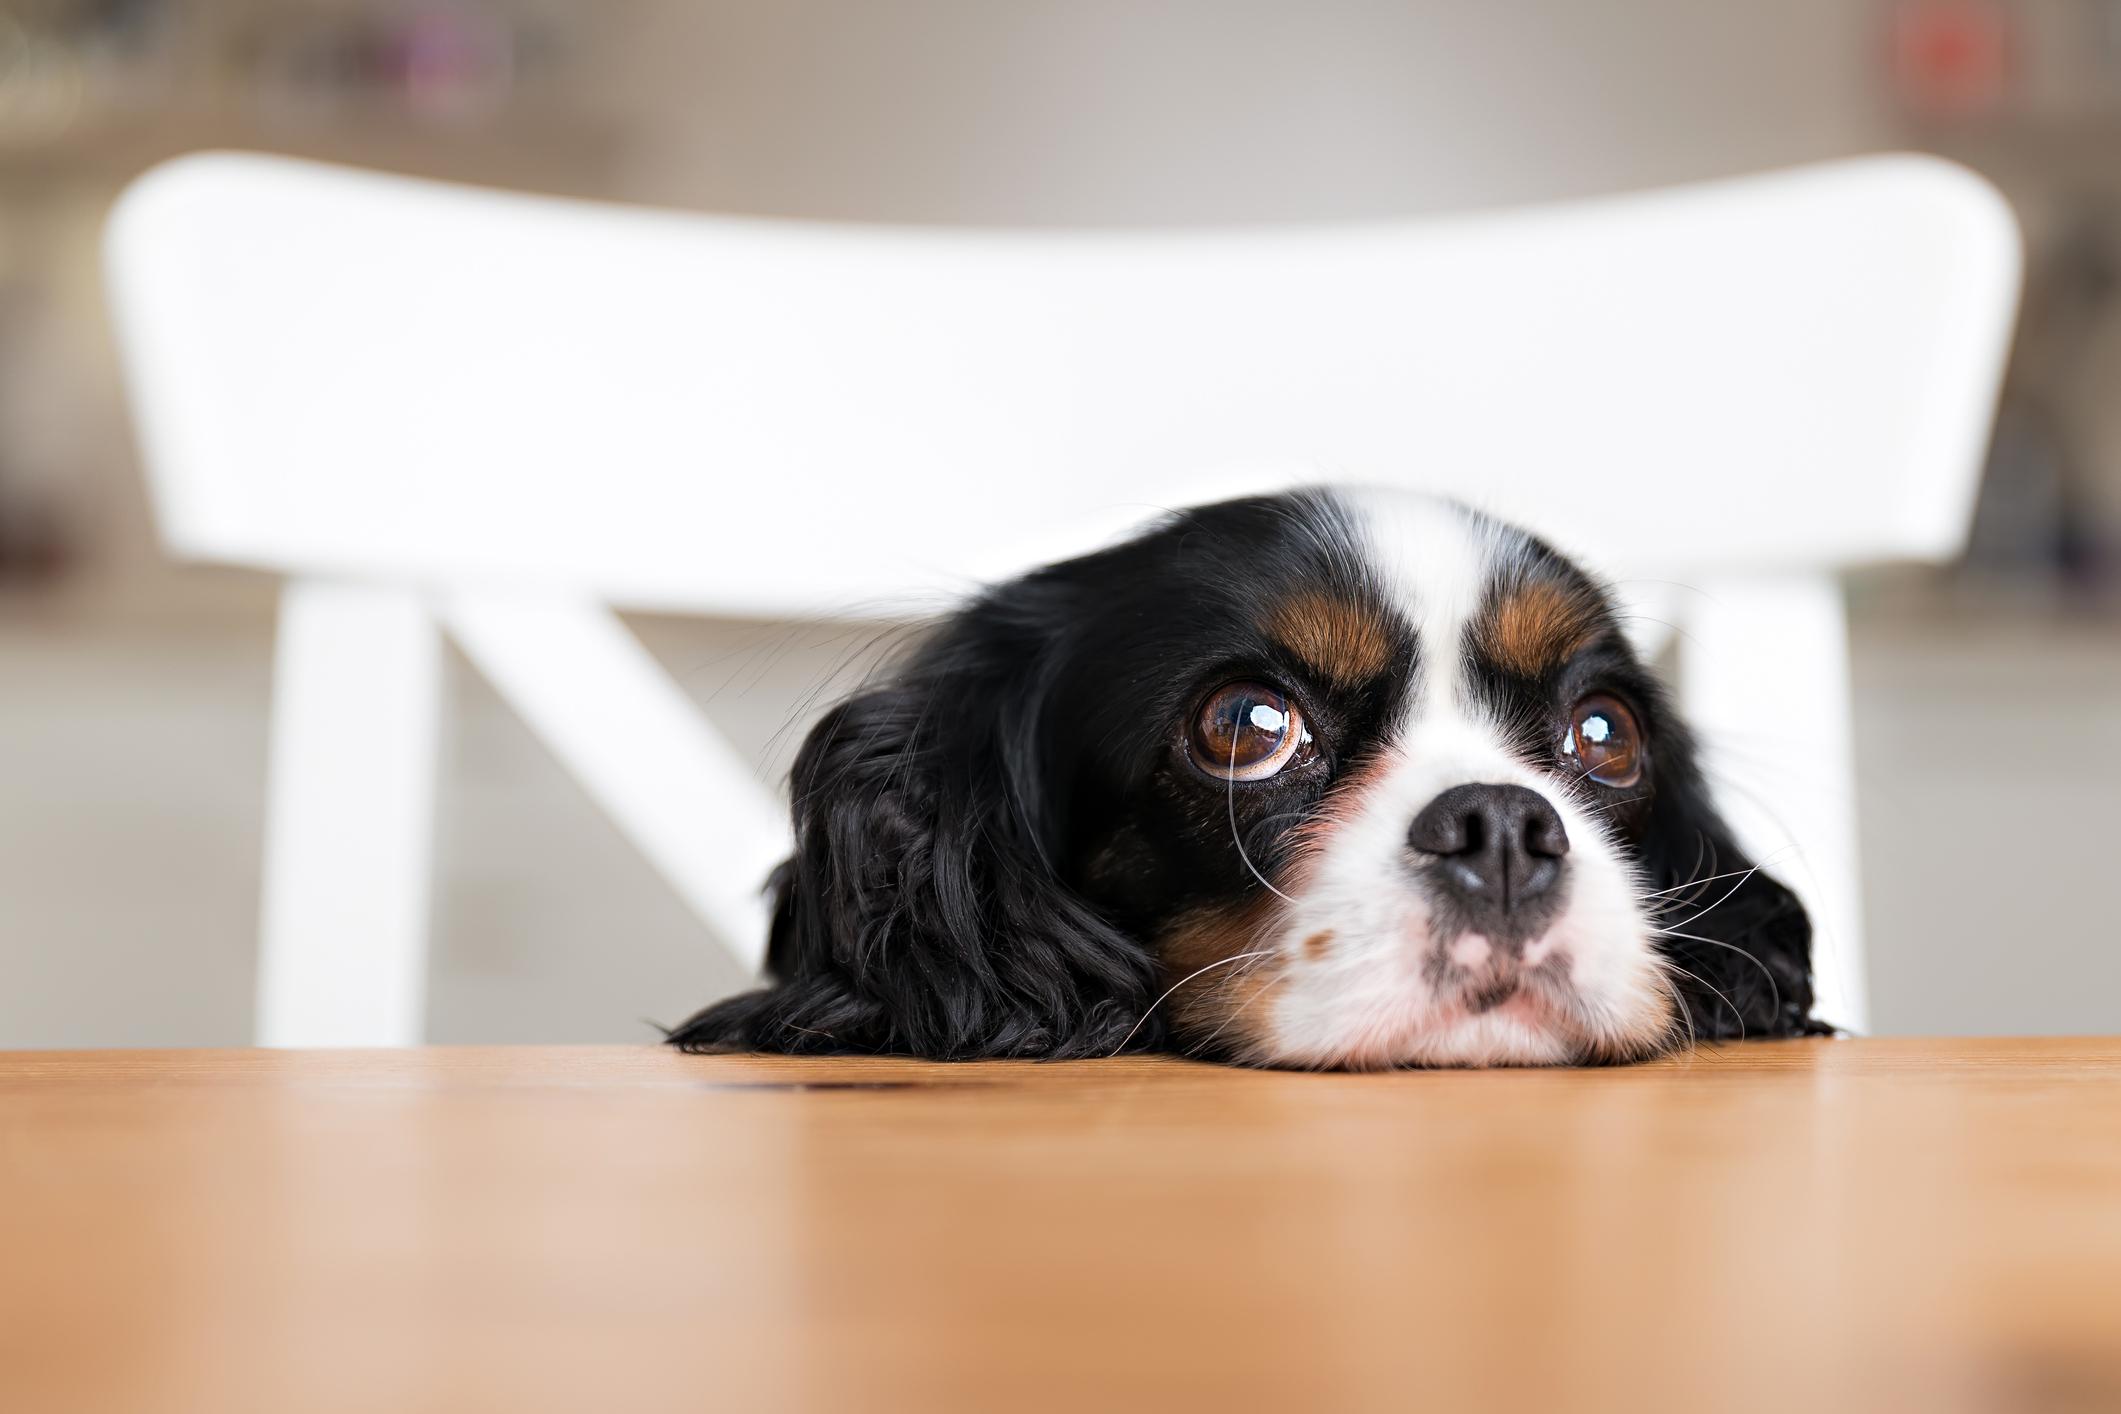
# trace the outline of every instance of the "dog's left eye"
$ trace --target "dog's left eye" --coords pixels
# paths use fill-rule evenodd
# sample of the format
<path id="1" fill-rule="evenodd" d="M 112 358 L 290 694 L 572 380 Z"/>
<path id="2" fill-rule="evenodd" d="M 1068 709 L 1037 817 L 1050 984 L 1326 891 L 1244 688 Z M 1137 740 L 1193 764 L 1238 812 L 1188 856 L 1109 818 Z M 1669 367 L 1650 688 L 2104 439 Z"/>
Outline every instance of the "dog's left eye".
<path id="1" fill-rule="evenodd" d="M 1201 703 L 1189 730 L 1189 746 L 1195 761 L 1206 771 L 1221 779 L 1242 782 L 1260 781 L 1274 776 L 1305 752 L 1311 738 L 1300 711 L 1277 689 L 1255 682 L 1236 682 L 1216 690 Z"/>
<path id="2" fill-rule="evenodd" d="M 1643 754 L 1640 728 L 1632 711 L 1616 698 L 1606 694 L 1592 694 L 1579 700 L 1572 709 L 1570 725 L 1560 748 L 1564 757 L 1576 763 L 1583 775 L 1608 787 L 1625 788 L 1638 783 L 1643 773 Z"/>

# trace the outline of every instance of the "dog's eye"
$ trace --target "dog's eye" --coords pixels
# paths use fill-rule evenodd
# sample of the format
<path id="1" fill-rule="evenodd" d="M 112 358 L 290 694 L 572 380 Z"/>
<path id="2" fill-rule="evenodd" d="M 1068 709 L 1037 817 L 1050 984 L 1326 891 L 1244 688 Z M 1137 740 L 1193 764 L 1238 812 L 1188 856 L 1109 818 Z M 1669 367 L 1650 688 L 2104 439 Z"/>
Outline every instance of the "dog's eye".
<path id="1" fill-rule="evenodd" d="M 1603 694 L 1591 694 L 1578 701 L 1572 711 L 1570 725 L 1561 747 L 1564 758 L 1575 763 L 1582 775 L 1609 787 L 1623 788 L 1636 784 L 1643 774 L 1643 754 L 1640 730 L 1633 712 L 1616 698 Z"/>
<path id="2" fill-rule="evenodd" d="M 1210 694 L 1200 705 L 1189 731 L 1189 746 L 1196 762 L 1205 770 L 1221 779 L 1243 782 L 1266 780 L 1279 772 L 1307 748 L 1311 738 L 1300 712 L 1280 691 L 1256 682 L 1231 683 Z"/>

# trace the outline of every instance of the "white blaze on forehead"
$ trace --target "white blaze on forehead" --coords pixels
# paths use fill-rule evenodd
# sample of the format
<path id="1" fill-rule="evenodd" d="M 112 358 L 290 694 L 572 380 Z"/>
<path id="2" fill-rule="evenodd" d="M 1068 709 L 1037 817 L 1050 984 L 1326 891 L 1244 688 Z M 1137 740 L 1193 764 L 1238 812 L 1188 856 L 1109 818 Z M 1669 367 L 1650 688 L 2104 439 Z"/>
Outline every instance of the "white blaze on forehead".
<path id="1" fill-rule="evenodd" d="M 1389 599 L 1416 629 L 1419 672 L 1409 711 L 1410 718 L 1439 716 L 1469 706 L 1464 688 L 1466 632 L 1480 608 L 1489 572 L 1493 533 L 1489 525 L 1447 502 L 1415 493 L 1372 489 L 1346 493 L 1344 498 L 1368 544 L 1369 557 Z"/>

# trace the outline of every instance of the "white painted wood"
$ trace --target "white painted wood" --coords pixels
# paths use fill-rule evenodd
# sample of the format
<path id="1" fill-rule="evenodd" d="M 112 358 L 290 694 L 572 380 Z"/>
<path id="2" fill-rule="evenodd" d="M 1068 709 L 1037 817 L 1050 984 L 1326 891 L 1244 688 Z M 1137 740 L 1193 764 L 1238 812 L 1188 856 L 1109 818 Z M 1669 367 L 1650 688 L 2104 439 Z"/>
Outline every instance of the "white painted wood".
<path id="1" fill-rule="evenodd" d="M 1788 567 L 1952 554 L 1963 536 L 2015 300 L 2019 248 L 2008 207 L 1975 175 L 1930 157 L 1878 157 L 1549 209 L 1319 227 L 1048 233 L 847 226 L 650 212 L 439 185 L 257 155 L 182 157 L 137 181 L 108 228 L 112 292 L 165 535 L 181 554 L 295 572 L 551 586 L 616 604 L 763 616 L 899 612 L 1107 536 L 1159 506 L 1302 477 L 1417 485 L 1473 498 L 1640 573 L 1702 565 Z"/>
<path id="2" fill-rule="evenodd" d="M 256 1026 L 259 1043 L 269 1046 L 393 1046 L 417 1043 L 423 1034 L 437 736 L 441 689 L 438 635 L 423 602 L 411 590 L 296 579 L 283 590 L 276 655 Z"/>
<path id="3" fill-rule="evenodd" d="M 1868 988 L 1864 965 L 1847 630 L 1843 592 L 1831 574 L 1813 573 L 1703 580 L 1686 607 L 1680 681 L 1682 704 L 1703 745 L 1705 766 L 1727 819 L 1753 859 L 1794 889 L 1805 902 L 1814 926 L 1815 1015 L 1856 1032 L 1868 1026 Z"/>
<path id="4" fill-rule="evenodd" d="M 746 774 L 597 604 L 764 616 L 876 617 L 936 609 L 970 585 L 1097 542 L 1167 505 L 1321 478 L 1447 491 L 1533 526 L 1720 651 L 1689 670 L 1689 697 L 1741 737 L 1760 726 L 1744 690 L 1771 664 L 1835 789 L 1771 794 L 1774 816 L 1799 822 L 1821 920 L 1823 1013 L 1861 1022 L 1853 835 L 1847 767 L 1845 662 L 1824 578 L 1857 563 L 1947 558 L 1964 539 L 2016 301 L 2020 248 L 2008 207 L 1974 174 L 1928 157 L 1881 157 L 1575 205 L 1438 220 L 1235 230 L 1041 233 L 836 226 L 643 211 L 461 188 L 259 156 L 211 153 L 166 163 L 123 196 L 106 235 L 112 303 L 161 532 L 178 556 L 433 592 L 468 649 L 721 937 L 755 960 L 764 935 L 756 884 L 784 835 Z M 408 591 L 291 590 L 283 725 L 276 738 L 265 996 L 272 1037 L 325 1041 L 363 1014 L 362 1034 L 407 1038 L 413 901 L 399 855 L 427 826 L 338 855 L 331 798 L 349 795 L 404 818 L 431 765 L 432 702 L 378 729 L 377 711 L 432 658 L 406 620 L 356 631 L 360 655 L 319 665 L 308 594 L 415 605 Z M 1670 583 L 1729 582 L 1725 610 L 1668 611 Z M 375 953 L 350 950 L 357 916 L 383 930 Z M 363 870 L 394 881 L 352 914 Z M 325 700 L 326 669 L 339 674 L 346 706 Z"/>
<path id="5" fill-rule="evenodd" d="M 737 959 L 754 972 L 762 966 L 769 918 L 763 891 L 768 872 L 788 854 L 791 842 L 785 809 L 737 751 L 701 716 L 663 669 L 612 614 L 591 603 L 559 598 L 521 598 L 468 594 L 449 599 L 442 611 L 445 624 L 470 658 Z"/>

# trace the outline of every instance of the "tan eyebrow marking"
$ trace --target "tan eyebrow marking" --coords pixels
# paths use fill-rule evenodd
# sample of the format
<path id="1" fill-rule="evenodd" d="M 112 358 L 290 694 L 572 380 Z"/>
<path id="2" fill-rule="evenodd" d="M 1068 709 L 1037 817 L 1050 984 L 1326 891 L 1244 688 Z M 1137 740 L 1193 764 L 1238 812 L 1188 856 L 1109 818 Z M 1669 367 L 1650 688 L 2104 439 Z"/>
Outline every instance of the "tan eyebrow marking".
<path id="1" fill-rule="evenodd" d="M 1265 630 L 1312 669 L 1335 682 L 1353 682 L 1377 676 L 1389 666 L 1394 654 L 1394 641 L 1388 625 L 1377 610 L 1343 598 L 1316 592 L 1297 595 L 1277 606 L 1264 625 Z"/>
<path id="2" fill-rule="evenodd" d="M 1487 657 L 1505 670 L 1526 676 L 1536 676 L 1565 662 L 1595 638 L 1601 623 L 1597 599 L 1581 590 L 1543 580 L 1515 587 L 1481 615 L 1475 630 L 1475 646 Z"/>

